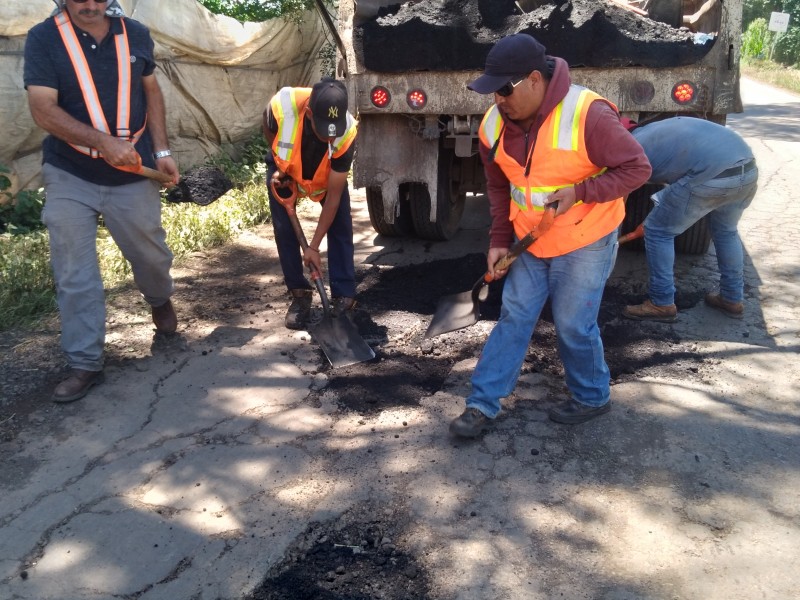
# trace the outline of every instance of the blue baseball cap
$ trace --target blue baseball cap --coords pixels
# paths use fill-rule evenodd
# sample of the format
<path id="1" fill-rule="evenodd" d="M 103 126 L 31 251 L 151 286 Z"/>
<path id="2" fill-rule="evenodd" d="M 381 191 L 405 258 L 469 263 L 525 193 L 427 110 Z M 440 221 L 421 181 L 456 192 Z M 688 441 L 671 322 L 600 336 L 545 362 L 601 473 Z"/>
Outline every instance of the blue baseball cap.
<path id="1" fill-rule="evenodd" d="M 466 88 L 481 94 L 490 94 L 495 92 L 506 84 L 529 74 L 536 69 L 545 75 L 547 72 L 546 51 L 544 46 L 529 34 L 519 33 L 500 39 L 489 52 L 486 59 L 484 73 L 474 81 L 468 84 Z"/>

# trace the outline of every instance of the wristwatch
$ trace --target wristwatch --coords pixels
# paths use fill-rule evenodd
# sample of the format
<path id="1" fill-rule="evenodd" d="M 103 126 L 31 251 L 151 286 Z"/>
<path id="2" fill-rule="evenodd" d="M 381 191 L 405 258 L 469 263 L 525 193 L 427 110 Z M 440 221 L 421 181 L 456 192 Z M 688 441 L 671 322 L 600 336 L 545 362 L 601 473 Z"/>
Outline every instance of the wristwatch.
<path id="1" fill-rule="evenodd" d="M 156 159 L 172 156 L 171 150 L 167 149 L 166 150 L 162 150 L 154 152 L 153 156 L 155 160 Z"/>

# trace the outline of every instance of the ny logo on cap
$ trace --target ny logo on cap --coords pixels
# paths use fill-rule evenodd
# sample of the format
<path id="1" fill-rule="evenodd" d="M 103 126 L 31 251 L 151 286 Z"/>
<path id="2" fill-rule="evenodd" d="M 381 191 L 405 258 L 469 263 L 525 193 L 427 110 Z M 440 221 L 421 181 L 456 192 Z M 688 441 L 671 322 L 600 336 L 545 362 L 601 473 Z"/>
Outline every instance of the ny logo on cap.
<path id="1" fill-rule="evenodd" d="M 338 107 L 332 106 L 330 106 L 328 112 L 328 117 L 333 119 L 337 119 L 338 117 Z"/>

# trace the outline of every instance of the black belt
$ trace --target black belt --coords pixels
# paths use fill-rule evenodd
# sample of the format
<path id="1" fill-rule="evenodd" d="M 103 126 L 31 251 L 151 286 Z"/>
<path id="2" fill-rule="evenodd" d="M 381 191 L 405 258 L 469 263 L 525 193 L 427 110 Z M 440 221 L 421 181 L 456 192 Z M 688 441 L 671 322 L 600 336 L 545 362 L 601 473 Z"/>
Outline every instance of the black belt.
<path id="1" fill-rule="evenodd" d="M 717 175 L 715 179 L 725 178 L 730 177 L 742 175 L 752 170 L 756 167 L 755 159 L 751 159 L 750 161 L 741 165 L 727 169 Z"/>

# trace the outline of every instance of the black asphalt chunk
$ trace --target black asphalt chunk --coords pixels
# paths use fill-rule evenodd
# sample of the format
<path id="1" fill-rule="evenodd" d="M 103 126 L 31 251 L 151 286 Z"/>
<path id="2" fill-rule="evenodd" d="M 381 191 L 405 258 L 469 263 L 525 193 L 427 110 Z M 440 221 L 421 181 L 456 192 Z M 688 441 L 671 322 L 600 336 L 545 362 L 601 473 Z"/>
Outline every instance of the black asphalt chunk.
<path id="1" fill-rule="evenodd" d="M 696 44 L 691 32 L 640 16 L 603 0 L 579 0 L 545 3 L 524 16 L 516 7 L 516 3 L 505 0 L 421 0 L 392 6 L 356 29 L 355 35 L 361 39 L 364 67 L 376 72 L 482 70 L 489 50 L 496 41 L 508 35 L 522 32 L 531 34 L 546 46 L 548 54 L 564 58 L 570 66 L 603 67 L 642 66 L 647 67 L 682 66 L 696 62 L 709 51 L 713 41 Z"/>

